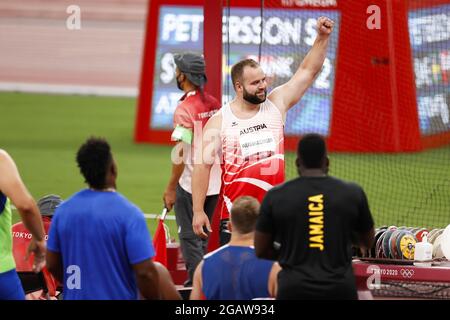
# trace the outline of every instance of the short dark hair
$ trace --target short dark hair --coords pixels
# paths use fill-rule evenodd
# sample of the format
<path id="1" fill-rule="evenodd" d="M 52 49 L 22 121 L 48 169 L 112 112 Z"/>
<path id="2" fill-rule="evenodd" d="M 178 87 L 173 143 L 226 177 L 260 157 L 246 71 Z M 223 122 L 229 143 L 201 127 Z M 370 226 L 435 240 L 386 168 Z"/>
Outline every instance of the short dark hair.
<path id="1" fill-rule="evenodd" d="M 231 76 L 233 87 L 235 87 L 237 81 L 243 82 L 242 81 L 242 77 L 244 68 L 247 66 L 254 68 L 258 68 L 260 66 L 255 60 L 251 59 L 244 59 L 233 65 L 231 69 Z"/>
<path id="2" fill-rule="evenodd" d="M 325 139 L 321 135 L 310 133 L 312 134 L 307 134 L 302 137 L 298 144 L 297 155 L 301 160 L 303 164 L 306 168 L 320 168 L 323 160 L 327 153 Z"/>
<path id="3" fill-rule="evenodd" d="M 259 214 L 260 206 L 258 200 L 250 196 L 241 196 L 234 201 L 231 210 L 231 218 L 233 227 L 241 234 L 247 234 L 254 231 L 257 219 Z"/>
<path id="4" fill-rule="evenodd" d="M 110 145 L 105 139 L 102 138 L 90 137 L 79 149 L 76 156 L 76 160 L 81 173 L 84 177 L 87 184 L 91 187 L 97 189 L 101 189 L 105 188 L 107 171 L 112 162 L 112 155 Z"/>

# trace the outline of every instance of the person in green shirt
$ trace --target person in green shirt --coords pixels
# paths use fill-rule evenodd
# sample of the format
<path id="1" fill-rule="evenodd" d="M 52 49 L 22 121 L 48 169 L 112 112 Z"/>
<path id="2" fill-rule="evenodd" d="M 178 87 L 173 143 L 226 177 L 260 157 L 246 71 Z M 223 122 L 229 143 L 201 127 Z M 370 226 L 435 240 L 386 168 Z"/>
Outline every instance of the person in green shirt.
<path id="1" fill-rule="evenodd" d="M 33 271 L 38 272 L 44 267 L 45 263 L 46 246 L 44 229 L 38 207 L 22 181 L 16 165 L 10 155 L 5 151 L 0 148 L 0 300 L 22 300 L 26 298 L 19 278 L 15 269 L 15 264 L 12 249 L 12 239 L 11 228 L 12 224 L 11 215 L 11 202 L 14 204 L 20 215 L 22 221 L 33 237 L 28 250 L 28 254 L 34 253 Z"/>

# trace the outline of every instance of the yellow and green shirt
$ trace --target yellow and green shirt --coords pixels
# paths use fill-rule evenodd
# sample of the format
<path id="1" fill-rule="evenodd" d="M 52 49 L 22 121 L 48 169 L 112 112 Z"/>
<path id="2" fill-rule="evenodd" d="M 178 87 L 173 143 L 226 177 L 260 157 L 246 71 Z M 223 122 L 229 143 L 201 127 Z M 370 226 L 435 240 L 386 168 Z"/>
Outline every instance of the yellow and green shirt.
<path id="1" fill-rule="evenodd" d="M 0 274 L 11 270 L 15 268 L 15 263 L 12 251 L 12 235 L 11 231 L 12 221 L 11 209 L 10 200 L 4 195 L 0 191 Z"/>

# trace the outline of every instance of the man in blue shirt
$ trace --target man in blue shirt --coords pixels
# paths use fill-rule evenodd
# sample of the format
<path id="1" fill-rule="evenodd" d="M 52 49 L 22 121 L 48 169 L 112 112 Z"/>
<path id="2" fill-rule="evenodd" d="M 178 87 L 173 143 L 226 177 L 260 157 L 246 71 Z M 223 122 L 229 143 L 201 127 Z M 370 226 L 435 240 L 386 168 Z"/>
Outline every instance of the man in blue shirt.
<path id="1" fill-rule="evenodd" d="M 82 145 L 77 154 L 78 166 L 89 187 L 75 194 L 58 207 L 53 218 L 49 234 L 48 244 L 47 265 L 50 272 L 64 285 L 63 296 L 65 300 L 104 299 L 138 299 L 138 290 L 145 299 L 155 299 L 159 297 L 158 282 L 158 273 L 152 260 L 154 251 L 143 213 L 116 190 L 117 168 L 108 143 L 104 139 L 90 138 Z"/>
<path id="2" fill-rule="evenodd" d="M 247 195 L 236 199 L 232 206 L 228 229 L 231 229 L 231 239 L 229 243 L 204 256 L 203 261 L 199 263 L 194 274 L 193 288 L 189 299 L 194 300 L 203 299 L 212 300 L 248 300 L 258 298 L 274 297 L 276 293 L 276 279 L 280 268 L 278 264 L 271 261 L 257 258 L 253 246 L 254 233 L 260 207 L 259 202 L 254 198 Z"/>

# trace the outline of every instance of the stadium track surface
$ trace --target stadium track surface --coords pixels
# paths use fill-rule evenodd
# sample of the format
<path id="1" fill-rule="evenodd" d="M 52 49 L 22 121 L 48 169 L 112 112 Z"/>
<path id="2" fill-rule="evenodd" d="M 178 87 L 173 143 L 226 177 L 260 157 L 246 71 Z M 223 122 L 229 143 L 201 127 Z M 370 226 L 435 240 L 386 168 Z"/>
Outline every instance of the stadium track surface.
<path id="1" fill-rule="evenodd" d="M 67 30 L 65 21 L 69 15 L 65 10 L 74 1 L 62 0 L 57 1 L 45 0 L 24 0 L 19 3 L 15 1 L 0 2 L 0 50 L 2 59 L 0 59 L 0 84 L 28 84 L 33 83 L 67 85 L 100 86 L 137 89 L 139 81 L 146 12 L 147 12 L 147 0 L 79 0 L 75 2 L 81 7 L 81 30 Z"/>

